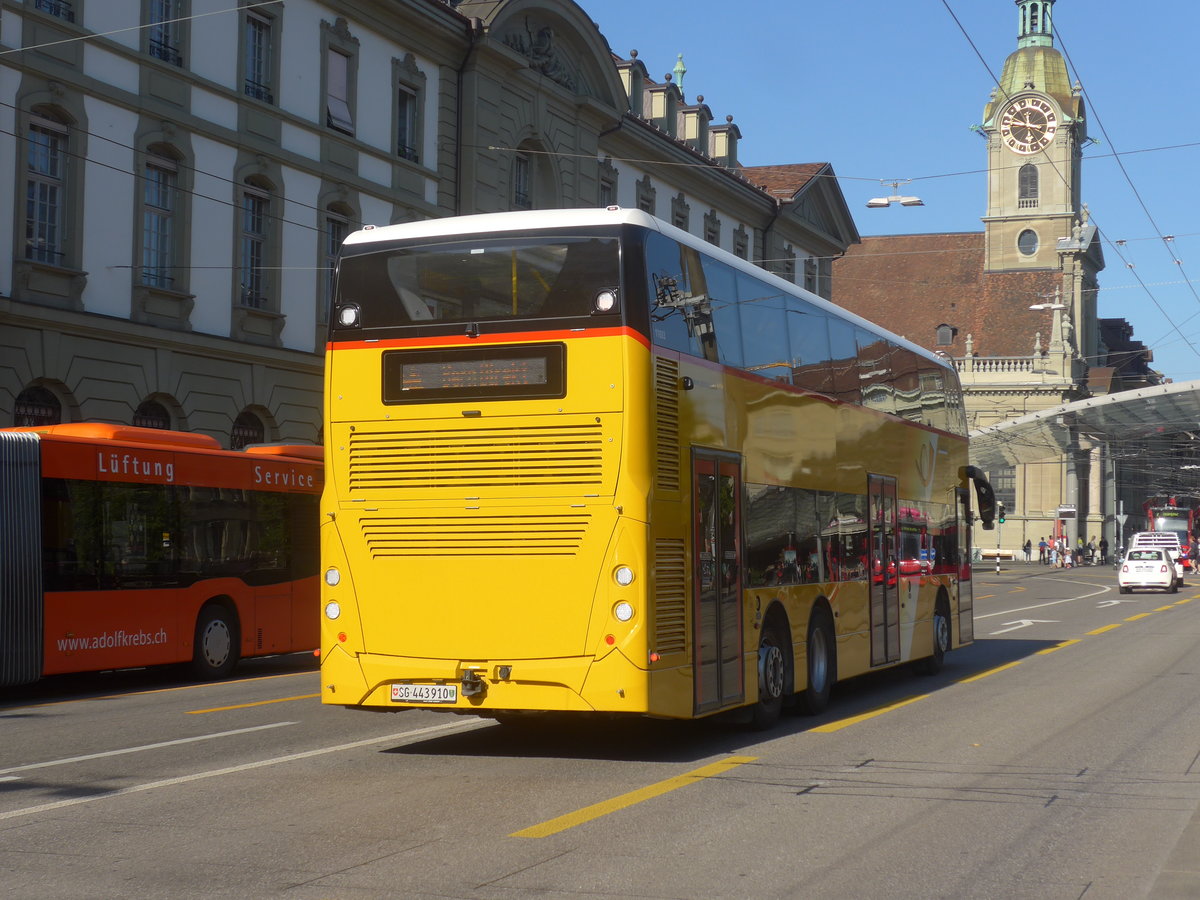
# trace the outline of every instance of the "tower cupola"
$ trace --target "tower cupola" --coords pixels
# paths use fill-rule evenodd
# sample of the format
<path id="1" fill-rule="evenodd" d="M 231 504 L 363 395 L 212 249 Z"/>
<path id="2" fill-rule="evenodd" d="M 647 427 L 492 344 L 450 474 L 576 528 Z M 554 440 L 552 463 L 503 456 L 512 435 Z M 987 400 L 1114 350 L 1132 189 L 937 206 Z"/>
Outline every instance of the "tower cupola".
<path id="1" fill-rule="evenodd" d="M 1018 47 L 1053 47 L 1052 11 L 1055 0 L 1015 0 L 1019 10 L 1019 26 Z"/>

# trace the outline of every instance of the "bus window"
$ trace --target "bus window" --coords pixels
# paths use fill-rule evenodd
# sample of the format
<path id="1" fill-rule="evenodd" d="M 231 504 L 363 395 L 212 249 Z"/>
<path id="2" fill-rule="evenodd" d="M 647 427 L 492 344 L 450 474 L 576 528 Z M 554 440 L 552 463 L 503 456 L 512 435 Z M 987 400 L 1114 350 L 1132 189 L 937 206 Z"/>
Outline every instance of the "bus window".
<path id="1" fill-rule="evenodd" d="M 815 306 L 804 301 L 796 300 L 789 305 L 787 316 L 788 320 L 793 384 L 811 391 L 827 394 L 831 392 L 830 353 L 828 328 L 826 314 Z"/>
<path id="2" fill-rule="evenodd" d="M 860 400 L 860 392 L 857 361 L 857 347 L 854 326 L 847 322 L 830 318 L 828 322 L 829 332 L 831 367 L 831 381 L 833 393 L 836 398 L 845 402 L 857 404 Z"/>
<path id="3" fill-rule="evenodd" d="M 744 364 L 742 348 L 740 313 L 737 303 L 736 270 L 706 256 L 701 260 L 712 305 L 712 315 L 719 359 L 722 364 L 741 368 Z"/>
<path id="4" fill-rule="evenodd" d="M 592 316 L 594 299 L 599 288 L 618 289 L 619 283 L 617 239 L 559 236 L 543 240 L 491 238 L 430 245 L 343 258 L 339 270 L 339 303 L 358 305 L 363 329 L 440 322 Z"/>
<path id="5" fill-rule="evenodd" d="M 690 258 L 683 255 L 679 244 L 657 233 L 647 234 L 645 245 L 647 284 L 647 295 L 649 299 L 651 336 L 654 344 L 689 355 L 703 356 L 699 334 L 705 329 L 707 315 L 707 298 L 697 291 L 689 264 Z M 706 325 L 711 330 L 711 320 Z"/>
<path id="6" fill-rule="evenodd" d="M 859 387 L 862 394 L 862 405 L 882 412 L 895 413 L 895 404 L 892 385 L 891 346 L 887 340 L 862 328 L 856 328 L 856 335 Z"/>
<path id="7" fill-rule="evenodd" d="M 764 377 L 791 381 L 791 371 L 788 332 L 785 309 L 786 297 L 778 288 L 739 271 L 737 279 L 739 307 L 741 314 L 743 357 L 745 369 Z"/>

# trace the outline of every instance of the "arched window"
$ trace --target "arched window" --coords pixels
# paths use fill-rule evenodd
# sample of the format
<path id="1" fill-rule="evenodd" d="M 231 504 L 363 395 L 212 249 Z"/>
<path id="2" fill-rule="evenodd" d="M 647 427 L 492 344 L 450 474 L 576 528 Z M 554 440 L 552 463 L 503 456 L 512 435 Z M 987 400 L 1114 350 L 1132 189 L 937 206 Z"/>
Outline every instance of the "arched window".
<path id="1" fill-rule="evenodd" d="M 1021 167 L 1018 174 L 1018 208 L 1034 208 L 1038 206 L 1039 183 L 1039 174 L 1036 166 L 1028 163 Z"/>
<path id="2" fill-rule="evenodd" d="M 1033 230 L 1027 229 L 1020 233 L 1018 240 L 1018 248 L 1021 254 L 1027 256 L 1033 256 L 1038 251 L 1039 242 L 1037 234 Z"/>
<path id="3" fill-rule="evenodd" d="M 155 400 L 146 400 L 141 403 L 133 415 L 133 426 L 167 430 L 171 429 L 171 418 L 166 408 Z"/>
<path id="4" fill-rule="evenodd" d="M 231 431 L 231 449 L 240 450 L 250 444 L 262 443 L 265 438 L 265 429 L 261 420 L 251 412 L 244 411 L 236 418 Z"/>
<path id="5" fill-rule="evenodd" d="M 953 326 L 948 324 L 940 324 L 936 330 L 936 346 L 952 346 L 958 330 Z"/>
<path id="6" fill-rule="evenodd" d="M 62 410 L 60 400 L 51 392 L 42 386 L 35 386 L 24 389 L 16 398 L 14 409 L 14 425 L 18 427 L 38 426 L 59 424 L 62 420 Z"/>

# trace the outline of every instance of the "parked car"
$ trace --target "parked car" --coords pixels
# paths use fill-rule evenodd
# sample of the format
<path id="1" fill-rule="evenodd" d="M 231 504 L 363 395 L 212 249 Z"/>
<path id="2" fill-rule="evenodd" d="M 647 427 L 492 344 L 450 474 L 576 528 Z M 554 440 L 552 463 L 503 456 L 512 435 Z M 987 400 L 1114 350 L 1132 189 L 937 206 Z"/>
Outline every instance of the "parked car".
<path id="1" fill-rule="evenodd" d="M 1155 589 L 1177 593 L 1181 578 L 1176 569 L 1176 562 L 1169 550 L 1161 548 L 1134 547 L 1127 552 L 1118 570 L 1118 586 L 1122 594 L 1130 593 L 1134 588 Z"/>

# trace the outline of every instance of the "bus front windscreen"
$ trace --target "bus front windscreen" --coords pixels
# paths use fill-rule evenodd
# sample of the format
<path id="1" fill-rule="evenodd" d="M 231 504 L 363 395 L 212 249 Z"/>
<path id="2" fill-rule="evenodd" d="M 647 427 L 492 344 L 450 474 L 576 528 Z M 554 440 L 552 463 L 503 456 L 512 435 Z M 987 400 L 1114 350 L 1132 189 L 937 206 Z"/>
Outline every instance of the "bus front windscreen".
<path id="1" fill-rule="evenodd" d="M 339 266 L 337 308 L 357 307 L 354 325 L 365 329 L 384 329 L 413 326 L 543 319 L 619 317 L 619 242 L 616 237 L 560 236 L 547 237 L 491 236 L 383 249 L 344 257 Z M 340 328 L 339 316 L 334 314 L 334 329 Z"/>

